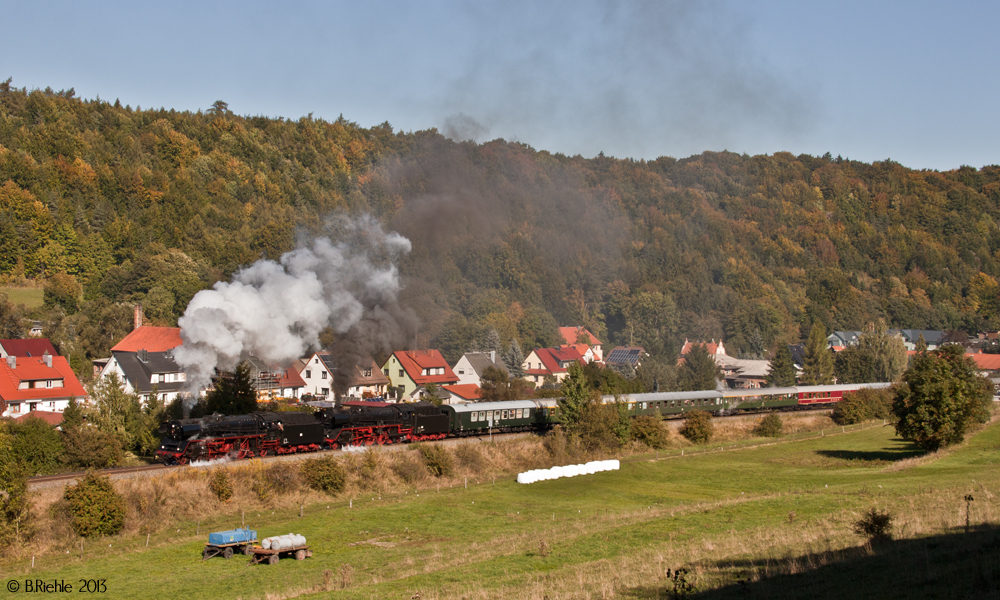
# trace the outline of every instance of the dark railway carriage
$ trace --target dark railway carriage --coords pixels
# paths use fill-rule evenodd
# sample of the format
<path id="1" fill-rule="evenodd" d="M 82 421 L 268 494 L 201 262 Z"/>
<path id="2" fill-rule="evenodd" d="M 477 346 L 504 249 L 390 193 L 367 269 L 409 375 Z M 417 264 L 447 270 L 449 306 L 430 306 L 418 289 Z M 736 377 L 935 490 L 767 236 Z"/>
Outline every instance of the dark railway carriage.
<path id="1" fill-rule="evenodd" d="M 451 433 L 458 436 L 479 435 L 492 431 L 498 433 L 524 431 L 547 428 L 558 421 L 556 400 L 519 400 L 517 401 L 487 402 L 447 405 L 440 407 L 449 416 Z"/>

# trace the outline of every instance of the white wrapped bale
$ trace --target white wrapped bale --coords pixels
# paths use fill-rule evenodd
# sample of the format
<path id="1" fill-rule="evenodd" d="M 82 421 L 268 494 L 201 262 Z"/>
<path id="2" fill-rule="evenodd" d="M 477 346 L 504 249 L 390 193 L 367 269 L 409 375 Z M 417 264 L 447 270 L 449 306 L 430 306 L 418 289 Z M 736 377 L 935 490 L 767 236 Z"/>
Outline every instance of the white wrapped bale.
<path id="1" fill-rule="evenodd" d="M 266 539 L 262 540 L 261 545 L 263 549 L 270 549 L 271 547 L 271 539 L 269 538 L 264 538 Z"/>
<path id="2" fill-rule="evenodd" d="M 620 461 L 616 459 L 609 461 L 611 464 L 611 470 L 619 470 L 620 468 Z"/>

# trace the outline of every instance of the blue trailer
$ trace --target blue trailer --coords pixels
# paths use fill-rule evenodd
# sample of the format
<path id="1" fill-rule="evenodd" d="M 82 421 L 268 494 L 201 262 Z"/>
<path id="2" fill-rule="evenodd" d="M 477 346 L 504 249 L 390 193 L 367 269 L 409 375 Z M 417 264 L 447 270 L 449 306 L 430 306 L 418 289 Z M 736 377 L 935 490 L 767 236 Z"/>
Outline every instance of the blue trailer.
<path id="1" fill-rule="evenodd" d="M 257 540 L 257 531 L 244 528 L 232 530 L 210 533 L 208 542 L 203 550 L 203 561 L 220 554 L 226 559 L 230 559 L 237 550 L 247 556 L 252 553 L 252 548 Z"/>

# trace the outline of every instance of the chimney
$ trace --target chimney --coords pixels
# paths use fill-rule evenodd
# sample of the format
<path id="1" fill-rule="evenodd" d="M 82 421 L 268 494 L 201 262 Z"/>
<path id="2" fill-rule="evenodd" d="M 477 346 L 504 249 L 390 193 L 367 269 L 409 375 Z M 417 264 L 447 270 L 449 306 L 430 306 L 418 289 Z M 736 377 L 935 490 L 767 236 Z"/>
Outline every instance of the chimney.
<path id="1" fill-rule="evenodd" d="M 8 367 L 12 370 L 16 368 L 16 356 L 14 355 L 10 355 L 7 357 L 7 361 Z"/>
<path id="2" fill-rule="evenodd" d="M 496 363 L 496 352 L 495 350 L 491 350 L 490 353 L 490 358 L 491 362 Z"/>
<path id="3" fill-rule="evenodd" d="M 43 356 L 43 359 L 45 366 L 51 368 L 52 366 L 52 356 L 46 352 Z"/>
<path id="4" fill-rule="evenodd" d="M 142 326 L 143 320 L 143 308 L 141 304 L 136 304 L 134 307 L 134 325 L 133 330 L 137 329 Z"/>

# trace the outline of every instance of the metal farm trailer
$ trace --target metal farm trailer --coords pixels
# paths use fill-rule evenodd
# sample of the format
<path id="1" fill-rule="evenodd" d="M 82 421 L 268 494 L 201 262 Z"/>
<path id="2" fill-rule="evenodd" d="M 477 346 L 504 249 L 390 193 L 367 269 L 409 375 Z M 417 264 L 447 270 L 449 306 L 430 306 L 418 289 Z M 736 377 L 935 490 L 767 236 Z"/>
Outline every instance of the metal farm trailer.
<path id="1" fill-rule="evenodd" d="M 247 529 L 237 529 L 228 531 L 210 533 L 208 542 L 203 550 L 203 561 L 215 556 L 221 555 L 226 559 L 230 559 L 236 551 L 250 556 L 253 545 L 257 540 L 257 531 Z"/>
<path id="2" fill-rule="evenodd" d="M 277 563 L 281 555 L 291 556 L 298 560 L 302 560 L 313 555 L 307 545 L 302 545 L 278 550 L 268 549 L 258 546 L 253 546 L 247 553 L 251 555 L 251 559 L 248 565 L 259 564 L 266 562 L 272 565 Z"/>

